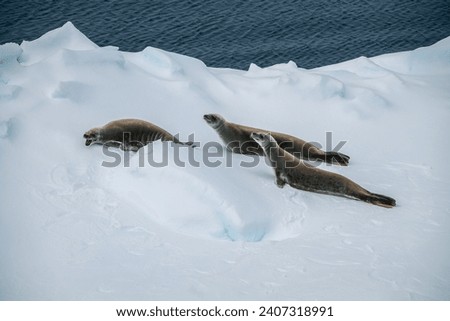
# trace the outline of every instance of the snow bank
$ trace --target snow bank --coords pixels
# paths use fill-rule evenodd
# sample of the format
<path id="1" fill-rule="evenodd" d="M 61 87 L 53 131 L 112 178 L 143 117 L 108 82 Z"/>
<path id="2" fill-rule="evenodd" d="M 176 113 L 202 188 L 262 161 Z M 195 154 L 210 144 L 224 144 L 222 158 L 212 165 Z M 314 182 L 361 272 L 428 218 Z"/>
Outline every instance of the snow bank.
<path id="1" fill-rule="evenodd" d="M 116 47 L 98 47 L 69 23 L 33 41 L 0 45 L 0 178 L 3 183 L 0 195 L 0 299 L 21 299 L 220 300 L 333 300 L 356 299 L 397 300 L 424 299 L 445 300 L 450 298 L 450 258 L 447 251 L 450 224 L 449 173 L 446 162 L 450 103 L 450 37 L 427 48 L 370 58 L 365 57 L 312 70 L 301 69 L 292 62 L 261 68 L 252 63 L 248 71 L 210 68 L 199 60 L 149 47 L 138 53 L 121 52 Z M 343 174 L 372 191 L 396 198 L 398 207 L 386 209 L 347 199 L 275 187 L 272 169 L 261 159 L 225 153 L 222 158 L 205 158 L 216 150 L 220 138 L 202 119 L 204 113 L 220 113 L 230 121 L 292 134 L 330 149 L 345 141 L 341 151 L 352 157 L 349 168 L 321 165 L 324 169 Z M 158 141 L 135 155 L 116 151 L 122 162 L 114 168 L 101 165 L 112 160 L 99 146 L 84 147 L 83 132 L 119 118 L 140 118 L 148 120 L 187 140 L 190 134 L 200 143 L 199 149 L 175 148 Z M 206 162 L 221 161 L 216 167 L 207 166 Z M 167 158 L 167 167 L 154 165 Z M 256 162 L 251 168 L 241 165 Z"/>

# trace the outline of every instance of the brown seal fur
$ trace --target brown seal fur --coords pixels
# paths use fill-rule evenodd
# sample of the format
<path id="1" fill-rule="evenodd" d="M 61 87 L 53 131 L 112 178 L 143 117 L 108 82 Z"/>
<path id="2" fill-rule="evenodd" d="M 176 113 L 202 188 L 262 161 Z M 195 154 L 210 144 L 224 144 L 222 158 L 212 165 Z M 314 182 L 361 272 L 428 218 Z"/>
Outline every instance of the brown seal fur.
<path id="1" fill-rule="evenodd" d="M 84 134 L 84 138 L 86 139 L 85 145 L 88 146 L 92 144 L 103 144 L 109 146 L 119 147 L 124 150 L 130 150 L 135 151 L 151 142 L 159 140 L 166 141 L 172 141 L 179 144 L 188 145 L 192 145 L 192 142 L 182 143 L 175 137 L 165 130 L 147 121 L 136 119 L 121 119 L 119 120 L 112 121 L 101 127 L 91 129 Z"/>
<path id="2" fill-rule="evenodd" d="M 351 180 L 341 175 L 316 168 L 295 157 L 288 152 L 280 148 L 275 139 L 269 133 L 252 133 L 251 136 L 263 149 L 265 154 L 275 171 L 277 187 L 283 188 L 286 183 L 294 188 L 302 190 L 345 197 L 359 200 L 383 207 L 395 207 L 396 201 L 389 197 L 372 193 L 362 187 Z"/>
<path id="3" fill-rule="evenodd" d="M 259 129 L 228 122 L 220 115 L 215 114 L 206 114 L 203 118 L 219 135 L 230 151 L 242 154 L 255 154 L 263 156 L 265 151 L 249 136 L 254 132 L 270 132 L 272 136 L 277 142 L 281 148 L 300 158 L 312 161 L 323 161 L 327 163 L 347 166 L 349 161 L 350 157 L 344 154 L 336 152 L 326 152 L 321 150 L 312 144 L 291 135 Z"/>

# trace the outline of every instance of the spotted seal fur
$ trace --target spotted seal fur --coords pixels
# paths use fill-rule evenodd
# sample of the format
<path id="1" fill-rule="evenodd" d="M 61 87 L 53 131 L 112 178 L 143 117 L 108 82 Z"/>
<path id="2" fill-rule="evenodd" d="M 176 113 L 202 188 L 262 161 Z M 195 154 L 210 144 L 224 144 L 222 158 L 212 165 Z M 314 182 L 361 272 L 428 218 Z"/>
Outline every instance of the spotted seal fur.
<path id="1" fill-rule="evenodd" d="M 348 165 L 350 157 L 344 154 L 336 152 L 326 152 L 321 150 L 312 144 L 291 135 L 254 128 L 237 124 L 226 121 L 220 114 L 206 114 L 203 118 L 219 135 L 229 150 L 235 153 L 246 154 L 255 154 L 263 156 L 265 151 L 249 136 L 254 132 L 270 132 L 272 136 L 277 142 L 281 148 L 298 157 L 306 160 L 317 161 L 321 161 L 332 164 L 336 164 L 344 166 Z"/>
<path id="2" fill-rule="evenodd" d="M 172 141 L 175 143 L 192 146 L 194 142 L 181 142 L 171 134 L 165 130 L 150 122 L 138 119 L 121 119 L 112 121 L 101 127 L 91 129 L 86 132 L 83 137 L 86 139 L 85 145 L 89 146 L 92 144 L 100 144 L 110 146 L 118 147 L 124 150 L 130 150 L 135 151 L 151 142 L 159 140 L 166 141 Z"/>
<path id="3" fill-rule="evenodd" d="M 359 200 L 380 206 L 389 208 L 396 206 L 396 202 L 393 198 L 370 192 L 351 180 L 341 175 L 316 168 L 302 161 L 280 147 L 275 139 L 268 133 L 252 133 L 251 138 L 260 145 L 269 161 L 275 171 L 277 187 L 283 188 L 286 183 L 294 188 L 307 191 L 346 197 Z"/>

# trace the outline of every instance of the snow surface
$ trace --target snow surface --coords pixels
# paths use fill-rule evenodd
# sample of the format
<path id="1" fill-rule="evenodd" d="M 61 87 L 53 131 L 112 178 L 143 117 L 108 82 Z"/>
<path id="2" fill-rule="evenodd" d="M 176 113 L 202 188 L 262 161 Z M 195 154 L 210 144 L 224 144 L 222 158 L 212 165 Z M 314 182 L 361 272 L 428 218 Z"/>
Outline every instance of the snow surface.
<path id="1" fill-rule="evenodd" d="M 432 46 L 411 51 L 349 61 L 311 70 L 301 69 L 292 62 L 261 68 L 252 64 L 248 71 L 209 68 L 199 60 L 149 47 L 138 53 L 121 52 L 116 47 L 98 47 L 69 22 L 36 40 L 19 44 L 5 44 L 0 47 L 0 259 L 0 300 L 446 300 L 450 300 L 450 212 L 448 150 L 450 111 L 450 36 Z M 286 187 L 278 189 L 272 170 L 262 159 L 251 169 L 239 165 L 253 159 L 247 156 L 227 154 L 233 166 L 177 166 L 173 148 L 168 147 L 169 163 L 168 167 L 139 166 L 139 157 L 160 159 L 166 149 L 160 141 L 140 154 L 119 154 L 130 159 L 130 166 L 104 167 L 101 162 L 111 160 L 99 146 L 85 147 L 82 135 L 86 130 L 119 118 L 141 118 L 153 122 L 186 141 L 191 133 L 202 146 L 195 149 L 181 148 L 179 158 L 203 160 L 206 142 L 220 142 L 218 135 L 201 119 L 204 113 L 221 113 L 228 121 L 285 132 L 326 146 L 326 132 L 332 132 L 332 148 L 340 141 L 347 141 L 340 151 L 351 156 L 350 167 L 319 165 L 324 169 L 343 174 L 373 192 L 395 197 L 398 207 L 387 209 L 348 199 L 305 192 Z"/>

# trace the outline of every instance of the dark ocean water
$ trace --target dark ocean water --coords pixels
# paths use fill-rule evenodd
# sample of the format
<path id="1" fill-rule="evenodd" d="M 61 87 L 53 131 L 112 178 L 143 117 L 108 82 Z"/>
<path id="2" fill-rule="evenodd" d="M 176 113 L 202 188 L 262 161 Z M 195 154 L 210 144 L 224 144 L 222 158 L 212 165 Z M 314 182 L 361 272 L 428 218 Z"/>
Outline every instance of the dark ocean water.
<path id="1" fill-rule="evenodd" d="M 421 46 L 429 45 L 450 35 L 450 0 L 282 0 L 246 0 L 215 1 L 211 0 L 118 0 L 102 1 L 98 0 L 78 1 L 61 0 L 21 1 L 0 0 L 0 43 L 33 40 L 48 31 L 61 26 L 67 21 L 72 21 L 77 28 L 100 46 L 113 45 L 124 51 L 142 51 L 147 45 L 202 59 L 208 66 L 247 69 L 250 63 L 266 66 L 293 60 L 301 67 L 310 68 L 334 63 L 362 56 L 371 56 L 392 52 L 414 49 Z"/>

